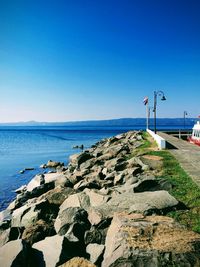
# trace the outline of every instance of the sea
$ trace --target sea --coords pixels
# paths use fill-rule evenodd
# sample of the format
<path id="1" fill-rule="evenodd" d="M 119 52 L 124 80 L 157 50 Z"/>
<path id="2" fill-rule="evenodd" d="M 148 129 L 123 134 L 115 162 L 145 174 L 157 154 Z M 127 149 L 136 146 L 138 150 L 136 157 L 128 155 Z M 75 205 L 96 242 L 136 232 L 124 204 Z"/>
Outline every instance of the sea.
<path id="1" fill-rule="evenodd" d="M 44 172 L 45 170 L 40 168 L 40 165 L 45 163 L 49 160 L 60 161 L 67 165 L 69 161 L 69 156 L 82 151 L 79 149 L 75 149 L 72 147 L 83 145 L 85 150 L 95 143 L 104 138 L 106 138 L 132 130 L 144 130 L 146 126 L 139 126 L 116 126 L 107 127 L 100 126 L 96 127 L 84 126 L 29 126 L 24 127 L 20 126 L 1 126 L 0 129 L 0 211 L 6 208 L 8 205 L 16 196 L 15 190 L 21 186 L 28 183 L 36 174 Z M 19 172 L 27 168 L 33 168 L 33 170 L 27 170 L 22 173 Z M 177 128 L 173 126 L 174 129 Z"/>

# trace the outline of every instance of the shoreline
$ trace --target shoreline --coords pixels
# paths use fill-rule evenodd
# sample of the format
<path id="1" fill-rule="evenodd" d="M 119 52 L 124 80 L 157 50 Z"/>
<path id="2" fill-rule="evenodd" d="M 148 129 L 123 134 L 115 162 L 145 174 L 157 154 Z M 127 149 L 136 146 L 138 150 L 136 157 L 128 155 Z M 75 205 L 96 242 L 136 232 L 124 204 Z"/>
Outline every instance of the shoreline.
<path id="1" fill-rule="evenodd" d="M 112 137 L 103 139 L 95 144 L 89 149 L 77 154 L 70 155 L 70 163 L 66 167 L 57 162 L 48 162 L 51 166 L 58 167 L 56 172 L 37 175 L 25 186 L 19 189 L 16 199 L 0 215 L 0 266 L 12 266 L 12 260 L 9 256 L 5 257 L 5 252 L 13 249 L 14 245 L 20 248 L 14 250 L 16 262 L 20 262 L 27 266 L 39 266 L 44 264 L 48 267 L 61 265 L 70 260 L 76 262 L 83 261 L 90 261 L 91 266 L 117 266 L 118 259 L 123 259 L 124 264 L 128 264 L 131 255 L 131 262 L 137 266 L 138 260 L 150 266 L 153 259 L 157 261 L 157 266 L 166 266 L 166 264 L 178 264 L 180 257 L 182 262 L 188 263 L 188 254 L 197 263 L 200 259 L 197 248 L 200 243 L 200 235 L 184 228 L 172 219 L 166 216 L 167 212 L 182 209 L 181 203 L 168 192 L 172 185 L 164 177 L 158 181 L 155 176 L 163 169 L 163 163 L 161 158 L 157 156 L 146 156 L 138 153 L 139 149 L 146 144 L 144 133 L 137 131 L 132 131 Z M 51 256 L 47 253 L 55 242 L 59 248 L 52 251 Z M 119 247 L 117 255 L 114 251 Z M 165 230 L 169 236 L 165 236 Z M 22 252 L 25 257 L 21 258 Z M 165 256 L 170 253 L 170 257 Z"/>

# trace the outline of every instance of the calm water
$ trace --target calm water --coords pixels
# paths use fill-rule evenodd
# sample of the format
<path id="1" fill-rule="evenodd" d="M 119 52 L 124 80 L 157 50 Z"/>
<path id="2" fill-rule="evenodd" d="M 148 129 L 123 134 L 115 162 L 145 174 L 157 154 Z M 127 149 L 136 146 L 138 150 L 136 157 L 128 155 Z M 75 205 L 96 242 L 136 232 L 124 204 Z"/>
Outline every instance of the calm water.
<path id="1" fill-rule="evenodd" d="M 41 164 L 46 163 L 49 159 L 57 161 L 61 161 L 67 164 L 69 156 L 73 154 L 81 151 L 77 149 L 72 149 L 73 146 L 83 144 L 85 148 L 89 148 L 93 144 L 103 138 L 109 137 L 130 130 L 130 127 L 112 128 L 114 127 L 99 127 L 95 128 L 85 127 L 42 127 L 38 128 L 34 127 L 0 127 L 0 210 L 5 208 L 15 196 L 14 190 L 23 184 L 27 184 L 35 174 L 42 171 L 39 167 Z M 22 174 L 19 174 L 19 171 L 28 167 L 36 168 L 32 171 L 26 171 Z"/>
<path id="2" fill-rule="evenodd" d="M 49 159 L 57 161 L 61 161 L 67 164 L 69 156 L 73 154 L 81 151 L 77 149 L 72 149 L 73 146 L 83 144 L 85 148 L 89 148 L 93 144 L 100 140 L 100 139 L 108 137 L 131 130 L 135 130 L 144 129 L 144 127 L 86 127 L 46 127 L 0 127 L 0 210 L 5 208 L 15 196 L 14 190 L 24 184 L 28 183 L 34 175 L 42 171 L 39 167 L 41 164 L 46 163 Z M 26 171 L 22 174 L 19 174 L 19 171 L 28 167 L 36 168 L 32 171 Z"/>

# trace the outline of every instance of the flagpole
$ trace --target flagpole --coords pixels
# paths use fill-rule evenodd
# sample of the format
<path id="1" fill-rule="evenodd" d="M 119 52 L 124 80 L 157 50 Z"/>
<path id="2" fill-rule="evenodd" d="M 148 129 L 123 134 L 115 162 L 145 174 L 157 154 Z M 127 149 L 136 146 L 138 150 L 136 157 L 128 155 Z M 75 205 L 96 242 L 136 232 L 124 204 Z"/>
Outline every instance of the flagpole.
<path id="1" fill-rule="evenodd" d="M 149 129 L 149 104 L 147 101 L 146 108 L 146 129 Z"/>

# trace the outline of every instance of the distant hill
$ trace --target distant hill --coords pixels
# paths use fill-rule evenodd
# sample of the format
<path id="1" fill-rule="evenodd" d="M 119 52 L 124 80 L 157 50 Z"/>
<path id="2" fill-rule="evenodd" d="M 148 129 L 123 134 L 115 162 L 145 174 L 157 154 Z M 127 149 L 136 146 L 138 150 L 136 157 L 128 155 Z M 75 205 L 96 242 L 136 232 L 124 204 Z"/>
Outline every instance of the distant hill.
<path id="1" fill-rule="evenodd" d="M 114 127 L 115 126 L 142 126 L 146 125 L 146 118 L 119 118 L 121 119 L 100 120 L 79 121 L 61 122 L 45 122 L 29 121 L 25 122 L 7 123 L 0 123 L 0 126 L 91 126 L 95 127 L 106 126 Z M 183 126 L 184 122 L 183 118 L 157 118 L 157 126 Z M 193 126 L 194 122 L 198 119 L 194 118 L 186 118 L 186 125 L 189 126 Z M 150 122 L 150 124 L 153 125 L 153 120 L 151 117 Z"/>

